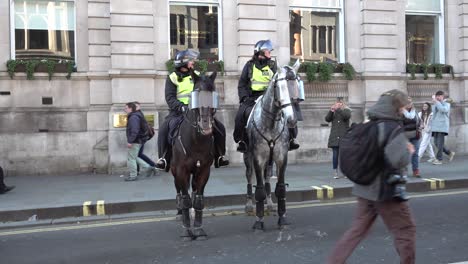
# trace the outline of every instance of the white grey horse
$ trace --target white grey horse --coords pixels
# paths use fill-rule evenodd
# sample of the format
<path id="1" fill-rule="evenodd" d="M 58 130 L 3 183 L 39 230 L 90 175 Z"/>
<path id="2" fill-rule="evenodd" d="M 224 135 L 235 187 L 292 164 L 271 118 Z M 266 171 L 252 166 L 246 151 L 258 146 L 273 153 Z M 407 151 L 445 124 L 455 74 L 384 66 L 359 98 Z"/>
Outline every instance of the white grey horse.
<path id="1" fill-rule="evenodd" d="M 277 182 L 275 192 L 278 202 L 278 225 L 280 228 L 289 224 L 286 218 L 286 193 L 285 172 L 287 165 L 289 141 L 290 137 L 288 127 L 294 127 L 298 122 L 291 104 L 291 98 L 297 98 L 297 92 L 301 87 L 303 97 L 303 88 L 302 83 L 296 74 L 299 67 L 299 61 L 292 67 L 288 66 L 284 66 L 275 74 L 270 82 L 268 87 L 263 96 L 258 99 L 247 122 L 248 150 L 244 155 L 244 160 L 246 167 L 246 177 L 248 182 L 247 189 L 247 197 L 246 212 L 253 212 L 252 171 L 255 170 L 256 180 L 255 192 L 256 208 L 256 221 L 252 228 L 256 230 L 264 230 L 264 225 L 263 221 L 264 213 L 264 201 L 267 200 L 267 209 L 273 210 L 273 203 L 271 197 L 270 177 L 272 176 L 272 172 L 273 164 L 276 165 Z M 295 95 L 290 94 L 291 90 Z"/>

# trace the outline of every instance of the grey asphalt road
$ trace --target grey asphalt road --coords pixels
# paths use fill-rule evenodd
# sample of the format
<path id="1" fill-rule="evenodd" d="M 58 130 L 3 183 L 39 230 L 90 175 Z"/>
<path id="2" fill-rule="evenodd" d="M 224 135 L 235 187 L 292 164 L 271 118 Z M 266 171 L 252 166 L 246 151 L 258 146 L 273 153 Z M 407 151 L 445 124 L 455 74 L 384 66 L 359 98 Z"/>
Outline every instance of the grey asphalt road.
<path id="1" fill-rule="evenodd" d="M 203 263 L 323 263 L 334 244 L 350 224 L 355 206 L 353 199 L 329 203 L 316 203 L 291 205 L 288 214 L 293 224 L 289 229 L 281 231 L 276 229 L 276 216 L 269 216 L 266 220 L 266 231 L 262 233 L 255 233 L 250 229 L 255 217 L 239 214 L 222 214 L 205 218 L 205 230 L 210 237 L 205 241 L 182 241 L 178 236 L 181 229 L 180 224 L 172 218 L 142 218 L 115 220 L 110 222 L 39 227 L 0 231 L 0 264 L 55 263 Z M 468 190 L 459 190 L 450 192 L 423 194 L 413 197 L 410 202 L 417 225 L 417 263 L 433 264 L 446 263 L 456 263 L 468 261 Z M 393 247 L 392 238 L 379 219 L 366 240 L 358 246 L 348 263 L 399 263 L 397 254 Z"/>

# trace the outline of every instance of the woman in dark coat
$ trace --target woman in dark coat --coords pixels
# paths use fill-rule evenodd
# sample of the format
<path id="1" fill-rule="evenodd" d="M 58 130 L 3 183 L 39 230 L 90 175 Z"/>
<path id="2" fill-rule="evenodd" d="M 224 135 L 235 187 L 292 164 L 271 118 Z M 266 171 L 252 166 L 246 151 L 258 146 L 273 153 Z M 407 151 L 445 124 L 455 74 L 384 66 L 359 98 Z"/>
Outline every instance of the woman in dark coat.
<path id="1" fill-rule="evenodd" d="M 351 109 L 345 105 L 342 98 L 338 97 L 336 102 L 332 105 L 325 119 L 326 122 L 331 122 L 331 129 L 329 138 L 328 143 L 328 147 L 333 149 L 333 162 L 334 178 L 336 179 L 340 178 L 338 171 L 338 165 L 339 143 L 340 139 L 346 132 L 349 127 L 351 115 Z"/>

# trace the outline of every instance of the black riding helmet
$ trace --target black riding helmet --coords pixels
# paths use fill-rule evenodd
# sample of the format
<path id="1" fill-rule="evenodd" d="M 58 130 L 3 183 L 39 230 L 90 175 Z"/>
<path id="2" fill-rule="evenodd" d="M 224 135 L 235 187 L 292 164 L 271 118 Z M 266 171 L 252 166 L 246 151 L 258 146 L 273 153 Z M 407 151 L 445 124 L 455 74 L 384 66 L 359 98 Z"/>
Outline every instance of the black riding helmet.
<path id="1" fill-rule="evenodd" d="M 174 60 L 175 68 L 177 69 L 183 67 L 187 67 L 187 63 L 190 61 L 193 61 L 197 59 L 199 55 L 199 52 L 193 50 L 187 49 L 188 50 L 183 50 L 176 53 Z"/>

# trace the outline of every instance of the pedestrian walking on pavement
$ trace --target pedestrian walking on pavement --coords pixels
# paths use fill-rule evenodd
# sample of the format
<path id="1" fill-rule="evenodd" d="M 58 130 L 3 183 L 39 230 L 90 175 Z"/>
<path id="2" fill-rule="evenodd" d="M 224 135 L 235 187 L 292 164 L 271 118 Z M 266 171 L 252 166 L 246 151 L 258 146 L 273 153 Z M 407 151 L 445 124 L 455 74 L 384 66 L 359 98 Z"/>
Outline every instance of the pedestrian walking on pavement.
<path id="1" fill-rule="evenodd" d="M 146 143 L 145 141 L 144 144 L 143 142 L 139 151 L 138 156 L 140 158 L 150 165 L 151 167 L 156 168 L 156 165 L 154 161 L 146 155 L 144 153 L 144 147 Z M 143 125 L 144 125 L 149 128 L 148 122 L 147 121 L 142 111 L 141 110 L 141 106 L 139 102 L 135 101 L 136 109 L 136 111 L 140 113 L 140 118 L 142 118 Z"/>
<path id="2" fill-rule="evenodd" d="M 419 155 L 418 157 L 421 134 L 421 131 L 419 130 L 420 124 L 420 120 L 413 103 L 410 97 L 408 99 L 410 103 L 406 106 L 403 112 L 404 117 L 403 122 L 405 133 L 410 142 L 414 146 L 415 150 L 411 158 L 411 162 L 413 174 L 414 177 L 420 177 L 419 166 Z"/>
<path id="3" fill-rule="evenodd" d="M 420 123 L 421 139 L 418 156 L 420 161 L 426 151 L 429 155 L 429 159 L 428 162 L 433 162 L 436 160 L 435 156 L 431 142 L 432 134 L 432 127 L 431 129 L 433 115 L 431 105 L 429 102 L 425 102 L 422 107 L 422 111 L 418 113 L 418 115 L 421 121 Z"/>
<path id="4" fill-rule="evenodd" d="M 385 225 L 394 237 L 394 244 L 400 257 L 400 264 L 415 264 L 415 248 L 416 230 L 405 192 L 405 178 L 401 173 L 408 164 L 410 156 L 414 151 L 413 145 L 409 143 L 398 124 L 402 117 L 405 106 L 409 103 L 407 94 L 399 90 L 391 90 L 381 95 L 377 103 L 368 110 L 369 119 L 379 121 L 378 125 L 383 124 L 377 136 L 382 137 L 385 144 L 382 150 L 385 161 L 385 165 L 369 185 L 354 184 L 352 195 L 357 196 L 357 205 L 356 214 L 350 227 L 336 244 L 327 261 L 330 264 L 343 264 L 361 241 L 365 238 L 376 219 L 380 215 Z"/>
<path id="5" fill-rule="evenodd" d="M 5 185 L 4 180 L 4 172 L 2 167 L 0 165 L 0 194 L 4 194 L 14 189 L 16 187 L 14 186 L 9 186 Z"/>
<path id="6" fill-rule="evenodd" d="M 125 178 L 125 181 L 133 181 L 137 180 L 138 173 L 137 170 L 137 163 L 140 167 L 140 175 L 149 176 L 156 172 L 150 165 L 140 158 L 139 159 L 138 154 L 142 144 L 144 144 L 148 138 L 148 131 L 141 125 L 142 123 L 141 112 L 137 112 L 135 103 L 130 102 L 125 105 L 124 111 L 127 113 L 127 125 L 126 130 L 128 151 L 127 156 L 127 167 L 129 171 L 129 176 Z"/>
<path id="7" fill-rule="evenodd" d="M 325 121 L 329 123 L 331 122 L 331 128 L 329 137 L 328 142 L 328 148 L 331 148 L 333 152 L 333 159 L 332 163 L 334 174 L 334 179 L 339 179 L 340 177 L 338 170 L 339 146 L 340 139 L 346 132 L 349 128 L 351 115 L 351 108 L 347 107 L 343 100 L 343 97 L 338 97 L 335 103 L 332 105 L 325 118 Z"/>
<path id="8" fill-rule="evenodd" d="M 436 94 L 432 96 L 433 104 L 432 134 L 434 138 L 434 143 L 437 148 L 436 159 L 433 163 L 434 165 L 438 165 L 442 164 L 443 157 L 443 153 L 449 156 L 449 161 L 452 161 L 455 155 L 455 152 L 451 151 L 445 147 L 445 138 L 448 134 L 450 125 L 450 111 L 451 105 L 444 99 L 444 95 L 445 95 L 443 91 L 437 91 Z"/>

